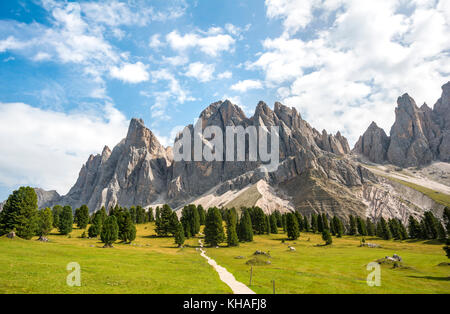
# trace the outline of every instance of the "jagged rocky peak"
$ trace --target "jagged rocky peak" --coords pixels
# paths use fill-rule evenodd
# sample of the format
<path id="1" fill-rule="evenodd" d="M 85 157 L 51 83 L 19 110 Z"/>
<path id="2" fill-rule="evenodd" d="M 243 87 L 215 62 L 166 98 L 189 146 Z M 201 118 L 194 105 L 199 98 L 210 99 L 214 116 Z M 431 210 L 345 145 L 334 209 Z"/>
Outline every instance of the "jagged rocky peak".
<path id="1" fill-rule="evenodd" d="M 389 147 L 389 138 L 386 134 L 384 130 L 378 126 L 374 121 L 371 124 L 364 134 L 360 137 L 353 150 L 353 152 L 357 154 L 361 154 L 367 157 L 371 161 L 377 163 L 381 163 L 385 162 L 386 158 L 387 151 Z"/>
<path id="2" fill-rule="evenodd" d="M 209 106 L 201 113 L 199 117 L 203 122 L 203 128 L 207 125 L 215 125 L 224 127 L 228 125 L 237 125 L 243 120 L 247 119 L 246 115 L 240 107 L 234 104 L 228 100 L 213 103 Z"/>
<path id="3" fill-rule="evenodd" d="M 450 128 L 450 82 L 449 82 L 442 86 L 442 95 L 440 99 L 438 100 L 434 106 L 434 119 L 439 126 L 443 129 L 445 130 L 449 130 Z"/>

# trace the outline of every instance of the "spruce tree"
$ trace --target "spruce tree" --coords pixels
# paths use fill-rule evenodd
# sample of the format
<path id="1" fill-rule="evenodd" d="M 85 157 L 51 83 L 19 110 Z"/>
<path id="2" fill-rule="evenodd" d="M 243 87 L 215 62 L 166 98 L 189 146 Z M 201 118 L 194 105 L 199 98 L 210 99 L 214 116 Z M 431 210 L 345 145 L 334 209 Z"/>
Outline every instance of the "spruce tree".
<path id="1" fill-rule="evenodd" d="M 315 214 L 311 214 L 311 229 L 313 233 L 317 233 L 318 229 L 318 219 L 316 215 Z"/>
<path id="2" fill-rule="evenodd" d="M 47 236 L 51 231 L 53 227 L 53 217 L 52 212 L 50 208 L 40 209 L 39 214 L 38 230 L 37 234 L 40 236 Z"/>
<path id="3" fill-rule="evenodd" d="M 236 228 L 237 226 L 237 214 L 234 208 L 228 210 L 227 215 L 226 225 L 227 229 L 227 243 L 229 247 L 237 246 L 239 245 L 239 241 Z"/>
<path id="4" fill-rule="evenodd" d="M 333 223 L 335 227 L 336 236 L 339 238 L 341 238 L 345 232 L 343 223 L 342 222 L 337 216 L 334 216 L 333 221 Z"/>
<path id="5" fill-rule="evenodd" d="M 443 218 L 446 230 L 448 235 L 450 236 L 450 208 L 445 206 L 443 214 Z"/>
<path id="6" fill-rule="evenodd" d="M 300 234 L 299 230 L 298 225 L 297 219 L 294 214 L 290 213 L 289 212 L 286 216 L 287 235 L 289 240 L 295 240 L 299 238 Z"/>
<path id="7" fill-rule="evenodd" d="M 136 237 L 136 227 L 135 227 L 131 213 L 128 211 L 124 211 L 118 221 L 119 231 L 118 237 L 124 242 L 131 243 Z"/>
<path id="8" fill-rule="evenodd" d="M 265 215 L 262 209 L 258 207 L 254 207 L 253 210 L 252 223 L 255 234 L 263 235 L 266 231 L 266 222 Z"/>
<path id="9" fill-rule="evenodd" d="M 86 205 L 82 205 L 79 209 L 78 211 L 77 220 L 77 226 L 81 229 L 85 229 L 87 226 L 89 222 L 89 210 L 87 206 Z"/>
<path id="10" fill-rule="evenodd" d="M 322 233 L 322 238 L 325 242 L 325 245 L 331 245 L 332 243 L 332 237 L 329 230 L 328 229 L 324 229 Z"/>
<path id="11" fill-rule="evenodd" d="M 186 238 L 190 238 L 191 236 L 191 226 L 190 211 L 188 206 L 187 205 L 183 207 L 180 221 L 181 221 L 182 226 L 183 224 L 184 235 Z"/>
<path id="12" fill-rule="evenodd" d="M 319 233 L 322 233 L 324 229 L 323 221 L 322 216 L 323 215 L 319 214 L 317 216 L 317 229 Z"/>
<path id="13" fill-rule="evenodd" d="M 59 217 L 62 211 L 62 206 L 58 205 L 55 205 L 52 210 L 53 218 L 53 226 L 54 228 L 58 228 L 59 224 Z"/>
<path id="14" fill-rule="evenodd" d="M 222 217 L 220 212 L 217 207 L 213 207 L 208 210 L 206 217 L 204 233 L 205 233 L 205 243 L 211 246 L 216 246 L 224 241 L 225 236 L 222 223 Z"/>
<path id="15" fill-rule="evenodd" d="M 420 224 L 417 220 L 416 218 L 411 215 L 408 220 L 408 227 L 409 237 L 413 239 L 420 239 L 421 237 L 421 229 Z"/>
<path id="16" fill-rule="evenodd" d="M 17 236 L 26 239 L 31 239 L 35 234 L 38 222 L 38 213 L 37 196 L 33 188 L 29 187 L 20 187 L 19 189 L 14 191 L 8 198 L 0 214 L 0 235 L 6 234 L 15 230 Z"/>
<path id="17" fill-rule="evenodd" d="M 352 215 L 350 215 L 349 218 L 349 235 L 357 235 L 357 222 L 354 216 Z"/>
<path id="18" fill-rule="evenodd" d="M 310 225 L 308 219 L 306 215 L 303 216 L 304 220 L 303 227 L 305 232 L 309 232 L 310 230 Z"/>
<path id="19" fill-rule="evenodd" d="M 200 231 L 200 217 L 196 206 L 192 204 L 190 206 L 189 204 L 190 217 L 189 215 L 190 221 L 191 232 L 192 236 L 193 236 L 197 235 Z"/>
<path id="20" fill-rule="evenodd" d="M 371 219 L 368 217 L 366 220 L 367 235 L 370 236 L 375 236 L 376 234 L 375 230 L 375 226 Z"/>
<path id="21" fill-rule="evenodd" d="M 137 214 L 136 209 L 133 205 L 132 207 L 130 207 L 129 211 L 133 224 L 137 223 Z M 120 222 L 119 224 L 119 239 L 120 237 Z"/>
<path id="22" fill-rule="evenodd" d="M 271 229 L 271 233 L 276 234 L 278 234 L 278 232 L 277 219 L 275 215 L 276 214 L 272 214 L 271 216 L 270 214 L 270 221 Z"/>
<path id="23" fill-rule="evenodd" d="M 148 210 L 148 214 L 147 212 L 148 218 L 148 222 L 153 222 L 155 221 L 153 213 L 153 208 L 150 207 Z"/>
<path id="24" fill-rule="evenodd" d="M 336 231 L 334 218 L 330 219 L 330 233 L 333 235 L 331 236 L 336 236 Z"/>
<path id="25" fill-rule="evenodd" d="M 178 223 L 177 226 L 174 237 L 175 242 L 178 246 L 179 247 L 183 246 L 184 242 L 185 242 L 185 238 L 184 231 L 182 223 Z"/>
<path id="26" fill-rule="evenodd" d="M 252 242 L 253 240 L 253 231 L 250 214 L 248 210 L 244 208 L 242 211 L 240 220 L 238 226 L 238 237 L 240 242 Z"/>
<path id="27" fill-rule="evenodd" d="M 159 214 L 159 220 L 157 214 L 157 221 L 156 230 L 155 230 L 158 236 L 167 236 L 170 234 L 175 234 L 176 229 L 177 225 L 174 225 L 173 212 L 169 205 L 165 204 L 162 208 L 160 212 L 158 207 L 157 210 Z"/>
<path id="28" fill-rule="evenodd" d="M 288 232 L 287 231 L 287 224 L 286 219 L 287 215 L 286 217 L 287 214 L 283 214 L 282 217 L 282 225 L 284 233 Z"/>
<path id="29" fill-rule="evenodd" d="M 271 233 L 271 228 L 270 219 L 269 215 L 265 215 L 265 219 L 266 223 L 265 225 L 265 229 L 268 235 L 269 234 Z"/>
<path id="30" fill-rule="evenodd" d="M 446 244 L 443 248 L 443 249 L 446 253 L 446 255 L 449 259 L 450 257 L 450 237 L 448 240 L 447 238 Z"/>
<path id="31" fill-rule="evenodd" d="M 67 235 L 72 232 L 73 224 L 73 217 L 72 208 L 69 206 L 64 206 L 59 218 L 59 224 L 58 229 L 61 234 L 66 235 Z"/>
<path id="32" fill-rule="evenodd" d="M 116 217 L 113 214 L 105 219 L 100 236 L 103 243 L 105 243 L 105 247 L 112 247 L 112 245 L 118 238 L 119 227 L 118 226 Z"/>
<path id="33" fill-rule="evenodd" d="M 100 235 L 102 228 L 102 226 L 104 222 L 102 218 L 102 212 L 100 211 L 96 211 L 93 216 L 92 223 L 88 229 L 88 234 L 90 238 L 95 238 Z"/>
<path id="34" fill-rule="evenodd" d="M 198 205 L 197 208 L 197 210 L 199 214 L 200 225 L 205 225 L 206 213 L 202 205 Z"/>
<path id="35" fill-rule="evenodd" d="M 324 231 L 325 229 L 330 230 L 330 226 L 328 220 L 328 219 L 325 213 L 323 213 L 322 216 L 322 223 Z"/>
<path id="36" fill-rule="evenodd" d="M 423 222 L 424 220 L 424 227 L 425 231 L 424 235 L 425 235 L 427 239 L 437 239 L 439 234 L 438 223 L 438 221 L 431 211 L 427 211 L 424 215 Z"/>
<path id="37" fill-rule="evenodd" d="M 299 229 L 299 231 L 302 231 L 303 229 L 303 218 L 301 214 L 297 211 L 294 212 L 296 213 L 294 213 L 298 223 Z"/>
<path id="38" fill-rule="evenodd" d="M 283 226 L 282 217 L 281 213 L 277 210 L 275 211 L 274 211 L 273 215 L 274 215 L 276 219 L 277 225 L 278 228 L 282 228 Z"/>
<path id="39" fill-rule="evenodd" d="M 357 217 L 356 219 L 357 223 L 357 227 L 358 233 L 362 236 L 367 236 L 367 232 L 366 225 L 364 221 L 361 217 Z"/>
<path id="40" fill-rule="evenodd" d="M 388 240 L 392 239 L 392 234 L 390 229 L 386 221 L 382 216 L 380 219 L 381 236 L 384 240 Z"/>

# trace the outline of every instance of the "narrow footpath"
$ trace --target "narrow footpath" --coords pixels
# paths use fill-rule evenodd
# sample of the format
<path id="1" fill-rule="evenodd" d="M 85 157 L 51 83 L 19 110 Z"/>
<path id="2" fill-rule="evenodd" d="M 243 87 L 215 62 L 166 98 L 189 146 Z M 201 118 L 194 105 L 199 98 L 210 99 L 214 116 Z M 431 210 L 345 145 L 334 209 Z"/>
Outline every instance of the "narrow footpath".
<path id="1" fill-rule="evenodd" d="M 203 243 L 201 239 L 199 241 L 201 256 L 205 258 L 208 262 L 216 271 L 219 275 L 220 279 L 231 288 L 234 294 L 254 294 L 256 293 L 244 284 L 236 280 L 233 274 L 232 274 L 225 268 L 217 264 L 217 262 L 207 256 L 205 251 L 203 248 Z"/>

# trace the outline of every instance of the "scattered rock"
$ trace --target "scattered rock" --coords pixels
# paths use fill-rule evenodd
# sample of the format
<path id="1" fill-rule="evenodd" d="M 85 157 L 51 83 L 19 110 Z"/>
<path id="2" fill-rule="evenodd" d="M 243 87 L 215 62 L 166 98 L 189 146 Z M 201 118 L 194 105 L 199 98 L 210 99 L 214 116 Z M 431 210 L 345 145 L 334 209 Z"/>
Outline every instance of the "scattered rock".
<path id="1" fill-rule="evenodd" d="M 394 254 L 392 258 L 397 261 L 402 262 L 402 259 L 399 255 L 395 254 Z"/>
<path id="2" fill-rule="evenodd" d="M 7 238 L 12 239 L 16 237 L 16 233 L 13 231 L 11 231 L 11 232 L 7 234 Z"/>
<path id="3" fill-rule="evenodd" d="M 296 249 L 294 247 L 290 246 L 288 247 L 289 251 L 296 251 Z"/>
<path id="4" fill-rule="evenodd" d="M 256 256 L 250 259 L 246 262 L 247 265 L 258 266 L 263 266 L 270 265 L 271 263 L 271 262 L 267 257 L 260 255 L 258 256 Z"/>
<path id="5" fill-rule="evenodd" d="M 257 250 L 253 255 L 257 256 L 258 255 L 263 255 L 269 257 L 270 257 L 270 252 L 267 252 L 267 253 L 263 251 Z"/>
<path id="6" fill-rule="evenodd" d="M 359 246 L 362 247 L 377 248 L 381 248 L 381 245 L 376 244 L 372 243 L 363 243 Z"/>
<path id="7" fill-rule="evenodd" d="M 243 259 L 246 257 L 242 256 L 236 256 L 235 259 Z"/>
<path id="8" fill-rule="evenodd" d="M 49 239 L 48 238 L 44 236 L 40 236 L 38 240 L 38 241 L 43 242 L 49 242 Z"/>

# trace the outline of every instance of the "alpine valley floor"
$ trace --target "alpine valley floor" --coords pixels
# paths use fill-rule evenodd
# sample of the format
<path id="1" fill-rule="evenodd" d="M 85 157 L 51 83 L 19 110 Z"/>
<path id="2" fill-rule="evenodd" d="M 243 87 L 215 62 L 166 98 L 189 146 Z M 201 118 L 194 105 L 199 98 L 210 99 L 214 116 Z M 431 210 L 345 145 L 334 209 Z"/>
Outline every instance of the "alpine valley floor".
<path id="1" fill-rule="evenodd" d="M 81 238 L 82 229 L 74 229 L 71 238 L 54 233 L 49 236 L 50 242 L 46 243 L 30 240 L 0 238 L 0 293 L 147 293 L 226 294 L 231 293 L 230 288 L 220 280 L 219 276 L 200 254 L 198 247 L 199 238 L 192 238 L 186 241 L 186 248 L 180 249 L 173 244 L 173 238 L 157 238 L 154 232 L 154 224 L 137 225 L 138 233 L 133 245 L 116 243 L 114 249 L 103 249 L 99 240 Z M 257 293 L 273 293 L 273 279 L 277 293 L 289 294 L 306 293 L 450 293 L 450 268 L 441 243 L 430 241 L 387 241 L 376 238 L 366 237 L 367 242 L 379 244 L 382 248 L 359 247 L 361 237 L 345 236 L 341 239 L 333 238 L 333 245 L 324 247 L 320 234 L 302 233 L 297 241 L 287 241 L 282 229 L 279 234 L 255 236 L 253 243 L 241 243 L 239 247 L 233 248 L 222 246 L 218 248 L 206 248 L 207 255 L 232 273 L 239 282 L 249 285 L 250 267 L 246 262 L 254 258 L 253 253 L 258 250 L 270 253 L 270 263 L 263 266 L 253 266 L 253 275 L 251 289 Z M 366 282 L 367 274 L 366 264 L 394 253 L 403 257 L 403 267 L 394 269 L 391 265 L 383 265 L 381 269 L 381 287 L 369 287 Z M 66 270 L 66 264 L 77 261 L 81 267 L 81 287 L 69 287 L 66 283 L 66 276 L 71 272 Z M 288 245 L 295 247 L 296 251 L 288 251 Z"/>

